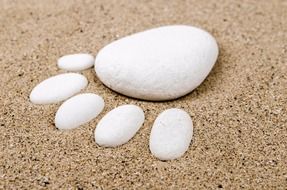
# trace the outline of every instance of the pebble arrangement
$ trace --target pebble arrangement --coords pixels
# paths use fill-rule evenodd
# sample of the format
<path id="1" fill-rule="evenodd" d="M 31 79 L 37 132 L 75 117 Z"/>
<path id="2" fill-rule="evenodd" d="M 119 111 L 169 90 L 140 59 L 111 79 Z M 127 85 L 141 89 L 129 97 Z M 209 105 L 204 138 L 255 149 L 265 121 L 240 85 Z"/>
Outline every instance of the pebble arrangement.
<path id="1" fill-rule="evenodd" d="M 96 75 L 108 87 L 124 95 L 141 99 L 158 101 L 174 99 L 189 93 L 203 82 L 215 63 L 218 55 L 218 47 L 214 38 L 204 30 L 190 26 L 175 25 L 156 28 L 128 36 L 111 43 L 98 52 L 96 59 L 90 54 L 77 54 L 67 55 L 59 58 L 57 64 L 59 68 L 67 71 L 78 72 L 95 66 Z M 67 130 L 76 128 L 96 118 L 103 111 L 105 104 L 103 98 L 96 94 L 90 93 L 78 93 L 88 85 L 86 77 L 77 73 L 65 73 L 48 78 L 35 86 L 30 95 L 30 101 L 35 104 L 48 104 L 60 102 L 66 100 L 59 108 L 55 116 L 55 124 L 58 129 Z M 162 112 L 156 119 L 152 127 L 149 144 L 151 153 L 160 160 L 171 160 L 179 158 L 187 151 L 193 137 L 193 125 L 191 117 L 182 109 L 172 108 Z M 116 147 L 127 143 L 137 132 L 143 124 L 145 119 L 143 110 L 135 105 L 122 105 L 110 111 L 99 121 L 94 132 L 95 142 L 99 145 L 105 147 Z"/>

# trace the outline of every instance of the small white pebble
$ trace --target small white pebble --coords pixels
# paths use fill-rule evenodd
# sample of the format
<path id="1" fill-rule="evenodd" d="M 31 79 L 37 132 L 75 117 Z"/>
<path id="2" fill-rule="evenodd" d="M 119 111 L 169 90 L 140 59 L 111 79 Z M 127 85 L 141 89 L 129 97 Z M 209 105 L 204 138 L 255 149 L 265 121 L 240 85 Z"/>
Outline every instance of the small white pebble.
<path id="1" fill-rule="evenodd" d="M 171 160 L 176 159 L 182 156 L 187 150 L 190 144 L 192 138 L 193 132 L 193 125 L 191 117 L 184 111 L 180 109 L 173 108 L 166 110 L 159 115 L 156 119 L 152 128 L 150 136 L 150 150 L 153 155 L 161 160 Z"/>
<path id="2" fill-rule="evenodd" d="M 95 140 L 98 145 L 106 147 L 115 147 L 127 143 L 136 133 L 140 128 L 144 122 L 144 114 L 143 110 L 139 107 L 134 105 L 124 105 L 116 108 L 111 111 L 104 116 L 100 121 L 96 127 L 95 134 Z"/>
<path id="3" fill-rule="evenodd" d="M 59 108 L 56 114 L 55 119 L 55 124 L 58 129 L 73 129 L 78 127 L 81 125 L 86 123 L 90 121 L 99 115 L 103 109 L 105 104 L 103 98 L 95 94 L 89 93 L 83 93 L 85 94 L 80 94 L 69 99 L 62 104 Z"/>
<path id="4" fill-rule="evenodd" d="M 94 65 L 94 58 L 92 55 L 88 54 L 69 54 L 71 55 L 66 55 L 58 59 L 57 66 L 61 69 L 69 71 L 81 71 L 90 68 Z"/>
<path id="5" fill-rule="evenodd" d="M 87 86 L 88 82 L 85 76 L 75 73 L 67 73 L 63 74 L 60 74 L 49 78 L 43 81 L 36 86 L 35 86 L 30 95 L 30 101 L 35 104 L 45 104 L 56 103 L 66 99 L 81 91 L 81 90 Z"/>

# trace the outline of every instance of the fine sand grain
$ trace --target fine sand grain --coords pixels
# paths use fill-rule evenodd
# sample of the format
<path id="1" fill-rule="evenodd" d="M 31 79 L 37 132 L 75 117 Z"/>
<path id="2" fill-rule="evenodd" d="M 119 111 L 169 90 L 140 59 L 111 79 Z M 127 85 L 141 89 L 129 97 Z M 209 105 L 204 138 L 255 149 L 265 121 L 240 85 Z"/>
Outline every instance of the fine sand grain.
<path id="1" fill-rule="evenodd" d="M 43 1 L 33 0 L 20 1 L 14 0 L 0 0 L 0 169 L 0 189 L 101 189 L 215 189 L 219 188 L 230 189 L 285 189 L 287 185 L 287 67 L 287 2 L 283 0 L 268 0 L 264 1 L 250 0 L 235 1 L 225 0 L 180 0 L 176 1 L 156 0 L 152 1 L 112 0 L 104 1 L 87 0 L 79 1 L 67 0 L 57 1 L 47 0 Z M 82 72 L 89 79 L 89 86 L 82 92 L 90 92 L 102 95 L 106 103 L 105 109 L 95 120 L 72 131 L 58 131 L 54 125 L 54 116 L 60 104 L 48 105 L 34 105 L 29 102 L 29 95 L 34 86 L 44 79 L 63 72 L 56 65 L 57 59 L 63 55 L 83 52 L 95 55 L 103 46 L 121 37 L 150 28 L 172 24 L 181 24 L 192 25 L 206 29 L 217 39 L 220 49 L 220 56 L 213 70 L 203 84 L 190 94 L 174 101 L 164 102 L 156 102 L 140 101 L 120 95 L 106 88 L 96 77 L 93 68 Z M 193 142 L 186 154 L 178 160 L 163 162 L 153 157 L 149 151 L 149 136 L 153 122 L 160 112 L 171 107 L 182 108 L 192 116 L 194 127 Z M 144 109 L 146 121 L 134 138 L 125 145 L 115 148 L 101 148 L 95 143 L 93 135 L 96 124 L 108 111 L 122 104 L 136 104 Z"/>

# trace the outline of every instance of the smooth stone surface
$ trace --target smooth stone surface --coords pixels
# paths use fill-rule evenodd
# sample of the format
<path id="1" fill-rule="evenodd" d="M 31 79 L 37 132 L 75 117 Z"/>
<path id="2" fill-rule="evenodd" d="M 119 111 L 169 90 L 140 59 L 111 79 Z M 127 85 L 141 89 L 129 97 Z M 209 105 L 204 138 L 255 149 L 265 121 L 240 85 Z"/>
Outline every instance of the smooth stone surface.
<path id="1" fill-rule="evenodd" d="M 67 73 L 63 74 L 60 74 L 49 78 L 43 81 L 37 85 L 35 86 L 30 95 L 30 101 L 35 104 L 45 104 L 56 103 L 66 99 L 81 91 L 81 90 L 87 86 L 88 82 L 85 76 L 75 73 Z"/>
<path id="2" fill-rule="evenodd" d="M 153 125 L 150 136 L 150 149 L 153 155 L 161 160 L 171 160 L 176 159 L 180 157 L 187 151 L 191 141 L 193 133 L 193 125 L 191 117 L 184 110 L 174 108 L 166 110 L 159 115 L 156 119 Z"/>
<path id="3" fill-rule="evenodd" d="M 141 99 L 158 101 L 163 100 L 168 100 L 177 98 L 187 94 L 200 85 L 210 72 L 217 59 L 218 53 L 218 47 L 216 41 L 210 34 L 203 30 L 192 26 L 177 25 L 173 26 L 167 26 L 153 29 L 131 35 L 113 42 L 99 51 L 95 61 L 95 70 L 98 77 L 106 86 L 124 95 Z"/>
<path id="4" fill-rule="evenodd" d="M 69 54 L 71 55 L 66 55 L 59 58 L 57 64 L 59 68 L 64 70 L 71 71 L 81 71 L 90 68 L 94 65 L 94 58 L 92 55 L 88 54 Z"/>
<path id="5" fill-rule="evenodd" d="M 96 127 L 95 132 L 95 140 L 98 145 L 106 147 L 115 147 L 127 143 L 136 133 L 140 128 L 144 122 L 145 117 L 143 110 L 139 107 L 135 105 L 123 105 L 114 109 L 105 115 L 100 121 Z"/>
<path id="6" fill-rule="evenodd" d="M 73 129 L 78 127 L 81 125 L 86 123 L 90 121 L 99 115 L 103 109 L 105 104 L 103 98 L 95 94 L 89 93 L 83 93 L 85 94 L 80 94 L 73 97 L 65 101 L 59 108 L 56 114 L 55 119 L 55 124 L 58 129 Z"/>

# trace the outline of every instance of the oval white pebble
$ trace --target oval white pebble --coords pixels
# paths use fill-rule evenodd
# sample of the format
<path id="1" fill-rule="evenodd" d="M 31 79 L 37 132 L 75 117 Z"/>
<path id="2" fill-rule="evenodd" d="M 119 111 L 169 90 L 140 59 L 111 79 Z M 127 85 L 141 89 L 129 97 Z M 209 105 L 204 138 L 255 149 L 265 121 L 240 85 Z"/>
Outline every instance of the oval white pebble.
<path id="1" fill-rule="evenodd" d="M 129 141 L 133 137 L 143 124 L 144 120 L 144 114 L 143 110 L 139 107 L 135 105 L 124 105 L 116 108 L 111 111 L 104 116 L 100 121 L 97 126 L 95 130 L 95 140 L 98 145 L 106 147 L 115 147 L 123 144 Z"/>
<path id="2" fill-rule="evenodd" d="M 153 155 L 161 160 L 169 160 L 176 159 L 182 156 L 187 150 L 190 144 L 192 138 L 193 132 L 193 125 L 191 117 L 184 111 L 180 109 L 173 108 L 166 110 L 159 115 L 156 119 L 152 128 L 150 136 L 150 149 Z"/>
<path id="3" fill-rule="evenodd" d="M 217 59 L 218 53 L 218 47 L 214 38 L 207 32 L 196 27 L 179 25 L 156 28 L 128 36 L 111 43 L 98 52 L 95 62 L 95 70 L 98 77 L 106 86 L 122 94 L 132 97 L 148 100 L 154 100 L 156 101 L 174 99 L 187 94 L 200 85 L 210 72 Z"/>
<path id="4" fill-rule="evenodd" d="M 87 86 L 88 82 L 85 76 L 75 73 L 66 73 L 64 74 L 60 74 L 49 78 L 43 81 L 36 86 L 32 91 L 30 95 L 30 100 L 32 103 L 39 104 L 45 104 L 56 103 L 66 99 L 81 91 L 81 90 Z"/>
<path id="5" fill-rule="evenodd" d="M 89 93 L 83 93 L 85 94 L 80 94 L 69 99 L 62 104 L 59 108 L 56 114 L 55 119 L 55 124 L 58 129 L 73 129 L 79 127 L 79 126 L 88 122 L 96 117 L 100 114 L 103 109 L 105 104 L 103 98 L 95 94 Z"/>
<path id="6" fill-rule="evenodd" d="M 92 55 L 88 54 L 69 54 L 71 55 L 66 55 L 58 59 L 57 66 L 61 69 L 69 71 L 81 71 L 90 68 L 94 65 L 94 58 Z"/>

